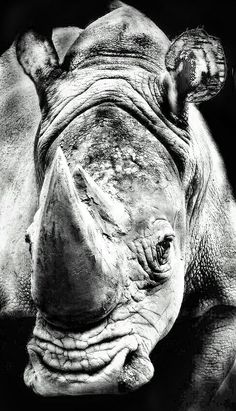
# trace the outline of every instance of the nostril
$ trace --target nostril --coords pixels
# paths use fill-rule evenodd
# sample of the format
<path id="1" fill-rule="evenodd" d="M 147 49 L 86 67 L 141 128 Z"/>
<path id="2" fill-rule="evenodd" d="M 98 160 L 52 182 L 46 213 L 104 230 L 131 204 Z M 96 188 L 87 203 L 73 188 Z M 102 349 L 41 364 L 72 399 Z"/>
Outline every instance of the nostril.
<path id="1" fill-rule="evenodd" d="M 41 312 L 40 313 L 45 321 L 50 327 L 60 331 L 60 330 L 74 332 L 84 332 L 90 329 L 92 328 L 90 327 L 98 326 L 104 321 L 104 317 L 102 318 L 92 320 L 88 321 L 82 321 L 80 317 L 74 316 L 48 316 Z"/>
<path id="2" fill-rule="evenodd" d="M 87 331 L 94 327 L 98 326 L 105 320 L 101 319 L 96 322 L 86 323 L 87 324 L 78 322 L 78 319 L 74 318 L 69 318 L 71 319 L 65 318 L 58 318 L 54 318 L 46 319 L 44 318 L 46 322 L 51 327 L 49 328 L 54 329 L 57 331 L 80 333 L 86 332 Z"/>
<path id="3" fill-rule="evenodd" d="M 96 310 L 86 310 L 77 311 L 79 310 L 73 312 L 69 309 L 67 314 L 64 309 L 63 312 L 59 310 L 50 311 L 50 312 L 42 307 L 39 308 L 39 312 L 47 323 L 56 328 L 66 330 L 76 330 L 83 331 L 90 328 L 93 326 L 97 325 L 101 322 L 114 310 L 118 303 L 117 295 L 109 290 L 99 305 L 96 303 Z"/>

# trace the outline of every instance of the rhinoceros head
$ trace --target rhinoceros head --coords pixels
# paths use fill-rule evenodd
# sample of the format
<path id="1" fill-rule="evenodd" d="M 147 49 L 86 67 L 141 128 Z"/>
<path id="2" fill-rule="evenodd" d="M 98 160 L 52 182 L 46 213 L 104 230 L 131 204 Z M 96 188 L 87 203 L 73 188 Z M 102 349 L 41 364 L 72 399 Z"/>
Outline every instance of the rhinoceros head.
<path id="1" fill-rule="evenodd" d="M 191 253 L 189 228 L 195 205 L 194 199 L 198 196 L 193 187 L 196 164 L 190 147 L 194 144 L 193 121 L 199 121 L 197 110 L 186 103 L 202 101 L 218 92 L 224 81 L 224 64 L 219 43 L 201 30 L 187 32 L 171 43 L 153 22 L 131 7 L 122 6 L 89 25 L 74 42 L 61 63 L 51 40 L 30 30 L 18 39 L 17 48 L 18 60 L 35 84 L 38 93 L 42 116 L 41 123 L 35 142 L 34 157 L 39 199 L 39 208 L 27 232 L 32 260 L 31 288 L 33 300 L 37 308 L 37 318 L 32 338 L 28 344 L 29 362 L 24 375 L 25 383 L 40 395 L 76 395 L 102 393 L 117 393 L 137 389 L 152 378 L 154 370 L 149 356 L 154 347 L 169 332 L 179 313 L 184 293 L 184 280 Z"/>

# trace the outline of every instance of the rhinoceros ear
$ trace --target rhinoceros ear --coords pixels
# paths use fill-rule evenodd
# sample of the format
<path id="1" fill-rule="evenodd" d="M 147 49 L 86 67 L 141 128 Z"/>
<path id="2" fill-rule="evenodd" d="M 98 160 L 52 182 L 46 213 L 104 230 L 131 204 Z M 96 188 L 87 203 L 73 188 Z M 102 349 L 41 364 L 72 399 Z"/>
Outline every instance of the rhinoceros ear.
<path id="1" fill-rule="evenodd" d="M 108 5 L 109 10 L 112 11 L 118 8 L 127 6 L 128 5 L 123 2 L 119 0 L 111 0 Z"/>
<path id="2" fill-rule="evenodd" d="M 19 63 L 21 64 L 24 70 L 31 78 L 36 84 L 41 81 L 45 81 L 55 69 L 59 67 L 58 55 L 51 40 L 40 34 L 30 30 L 19 37 L 16 43 L 16 52 Z"/>
<path id="3" fill-rule="evenodd" d="M 196 29 L 184 32 L 172 42 L 166 55 L 165 62 L 167 69 L 175 86 L 176 94 L 179 100 L 197 103 L 210 99 L 216 95 L 220 91 L 224 84 L 226 77 L 226 63 L 223 49 L 219 40 L 209 35 L 203 29 Z"/>

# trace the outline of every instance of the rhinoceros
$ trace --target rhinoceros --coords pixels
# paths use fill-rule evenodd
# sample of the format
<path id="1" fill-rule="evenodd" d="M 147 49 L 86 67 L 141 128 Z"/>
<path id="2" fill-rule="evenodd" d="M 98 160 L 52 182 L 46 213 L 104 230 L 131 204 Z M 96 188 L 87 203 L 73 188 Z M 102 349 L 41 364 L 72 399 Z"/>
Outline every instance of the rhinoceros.
<path id="1" fill-rule="evenodd" d="M 220 42 L 200 29 L 188 30 L 171 42 L 153 22 L 131 6 L 118 3 L 111 11 L 82 30 L 76 28 L 56 29 L 51 39 L 32 30 L 19 35 L 12 49 L 3 55 L 1 65 L 1 184 L 0 217 L 1 237 L 0 252 L 1 272 L 0 283 L 1 318 L 4 323 L 13 319 L 29 319 L 34 323 L 27 338 L 27 361 L 24 372 L 24 384 L 33 392 L 45 397 L 108 394 L 125 394 L 154 385 L 158 397 L 165 390 L 166 404 L 160 410 L 193 410 L 216 409 L 221 399 L 221 408 L 235 404 L 230 387 L 233 383 L 236 342 L 236 276 L 235 272 L 236 212 L 235 205 L 222 160 L 208 129 L 196 105 L 216 95 L 224 85 L 226 69 L 224 54 Z"/>

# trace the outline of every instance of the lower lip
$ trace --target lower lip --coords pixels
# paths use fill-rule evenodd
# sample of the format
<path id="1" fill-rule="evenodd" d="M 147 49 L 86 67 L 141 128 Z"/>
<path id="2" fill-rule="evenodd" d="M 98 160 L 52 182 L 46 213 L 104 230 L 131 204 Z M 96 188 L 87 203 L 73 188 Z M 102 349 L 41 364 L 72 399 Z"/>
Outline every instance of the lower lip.
<path id="1" fill-rule="evenodd" d="M 117 353 L 111 361 L 99 370 L 95 368 L 91 369 L 89 373 L 80 371 L 78 372 L 61 372 L 50 367 L 42 362 L 40 356 L 29 350 L 30 362 L 26 368 L 24 375 L 24 379 L 27 386 L 33 389 L 35 393 L 43 396 L 74 395 L 72 396 L 104 394 L 115 394 L 119 393 L 119 381 L 125 366 L 127 357 L 131 350 L 127 348 L 123 348 Z"/>

